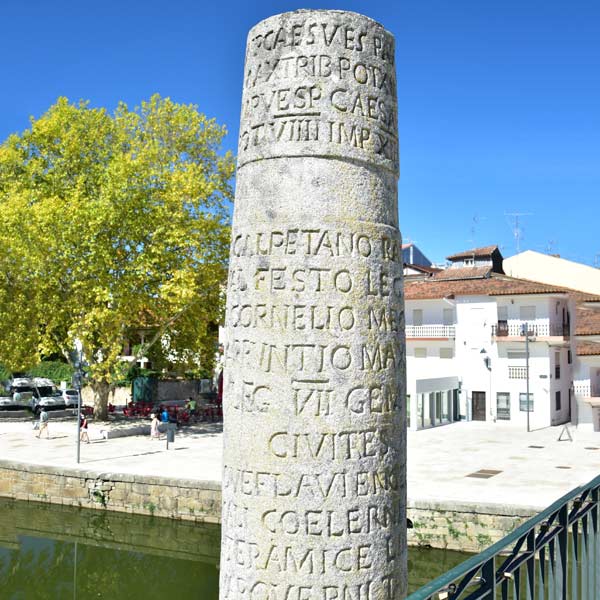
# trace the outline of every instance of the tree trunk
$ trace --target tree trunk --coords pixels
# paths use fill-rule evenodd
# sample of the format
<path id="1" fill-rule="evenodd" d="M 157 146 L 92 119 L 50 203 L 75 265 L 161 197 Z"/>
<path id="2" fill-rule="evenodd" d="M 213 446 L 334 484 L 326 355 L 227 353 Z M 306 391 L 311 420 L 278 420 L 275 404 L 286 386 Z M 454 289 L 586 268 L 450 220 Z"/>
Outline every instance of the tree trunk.
<path id="1" fill-rule="evenodd" d="M 94 394 L 94 418 L 100 421 L 104 421 L 108 420 L 108 404 L 110 388 L 110 384 L 104 380 L 99 382 L 94 382 L 91 384 Z"/>

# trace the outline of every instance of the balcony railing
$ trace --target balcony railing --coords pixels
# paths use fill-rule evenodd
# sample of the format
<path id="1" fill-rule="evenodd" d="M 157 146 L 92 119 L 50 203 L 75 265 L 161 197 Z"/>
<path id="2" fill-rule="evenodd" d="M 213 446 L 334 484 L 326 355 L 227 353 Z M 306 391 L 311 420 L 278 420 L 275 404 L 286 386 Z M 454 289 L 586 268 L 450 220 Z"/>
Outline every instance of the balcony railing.
<path id="1" fill-rule="evenodd" d="M 583 397 L 600 397 L 600 386 L 593 385 L 587 384 L 574 384 L 574 392 L 576 396 Z"/>
<path id="2" fill-rule="evenodd" d="M 600 488 L 600 476 L 588 484 L 575 489 L 492 546 L 424 586 L 409 596 L 406 600 L 466 600 L 504 598 L 550 598 L 554 600 L 598 600 L 600 587 L 600 538 L 598 529 L 600 516 L 599 500 Z"/>
<path id="3" fill-rule="evenodd" d="M 530 337 L 538 336 L 541 337 L 557 337 L 570 338 L 569 324 L 528 323 L 527 323 L 528 332 Z M 492 335 L 495 337 L 525 337 L 525 322 L 515 322 L 499 321 L 497 324 L 492 326 Z"/>
<path id="4" fill-rule="evenodd" d="M 527 368 L 520 366 L 508 366 L 508 375 L 509 379 L 527 379 Z"/>
<path id="5" fill-rule="evenodd" d="M 406 328 L 405 334 L 407 338 L 455 338 L 455 326 L 451 325 L 443 325 L 435 324 L 433 325 L 407 325 Z"/>

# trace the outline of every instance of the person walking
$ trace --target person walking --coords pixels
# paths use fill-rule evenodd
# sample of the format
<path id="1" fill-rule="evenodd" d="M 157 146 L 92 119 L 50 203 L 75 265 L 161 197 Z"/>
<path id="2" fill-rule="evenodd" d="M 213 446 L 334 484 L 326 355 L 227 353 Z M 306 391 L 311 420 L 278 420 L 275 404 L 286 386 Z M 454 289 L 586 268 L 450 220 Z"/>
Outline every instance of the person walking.
<path id="1" fill-rule="evenodd" d="M 152 440 L 159 439 L 160 439 L 159 425 L 159 421 L 155 413 L 151 413 L 151 425 L 150 436 Z"/>
<path id="2" fill-rule="evenodd" d="M 86 416 L 82 414 L 81 416 L 80 423 L 80 441 L 84 441 L 89 444 L 90 442 L 88 431 L 88 423 L 87 418 Z"/>
<path id="3" fill-rule="evenodd" d="M 190 421 L 196 422 L 196 410 L 197 404 L 196 400 L 191 397 L 188 398 L 187 406 L 188 412 L 189 410 Z"/>
<path id="4" fill-rule="evenodd" d="M 39 428 L 38 433 L 36 437 L 40 438 L 43 431 L 45 431 L 47 439 L 49 439 L 48 419 L 49 419 L 48 413 L 44 407 L 42 407 L 40 413 Z"/>
<path id="5" fill-rule="evenodd" d="M 166 407 L 163 407 L 161 414 L 161 422 L 166 424 L 167 423 L 169 422 L 169 415 L 168 411 Z"/>

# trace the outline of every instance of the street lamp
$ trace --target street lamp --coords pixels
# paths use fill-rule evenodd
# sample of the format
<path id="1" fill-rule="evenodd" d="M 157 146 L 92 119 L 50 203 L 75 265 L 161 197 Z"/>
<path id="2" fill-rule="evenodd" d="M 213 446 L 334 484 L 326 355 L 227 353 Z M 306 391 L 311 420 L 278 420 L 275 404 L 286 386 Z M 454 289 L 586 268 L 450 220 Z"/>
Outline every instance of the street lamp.
<path id="1" fill-rule="evenodd" d="M 485 366 L 489 373 L 489 413 L 491 417 L 493 417 L 492 400 L 492 382 L 491 375 L 492 365 L 492 361 L 490 356 L 488 356 L 487 351 L 483 347 L 480 352 L 480 354 L 484 355 L 483 360 Z M 495 417 L 494 420 L 495 423 Z"/>
<path id="2" fill-rule="evenodd" d="M 523 334 L 525 337 L 526 367 L 526 391 L 527 413 L 527 432 L 531 432 L 530 425 L 530 414 L 531 410 L 530 393 L 530 375 L 529 362 L 530 354 L 529 345 L 530 341 L 535 341 L 535 337 L 530 338 L 529 324 L 526 321 L 523 326 Z"/>

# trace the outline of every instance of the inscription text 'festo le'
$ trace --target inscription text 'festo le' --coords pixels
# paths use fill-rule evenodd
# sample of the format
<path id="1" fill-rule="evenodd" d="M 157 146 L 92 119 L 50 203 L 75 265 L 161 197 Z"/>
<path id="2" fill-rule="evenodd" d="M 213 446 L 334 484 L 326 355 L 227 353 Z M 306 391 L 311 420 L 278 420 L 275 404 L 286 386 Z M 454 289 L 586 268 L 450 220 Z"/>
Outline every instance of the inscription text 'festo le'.
<path id="1" fill-rule="evenodd" d="M 405 480 L 405 356 L 401 241 L 397 213 L 398 143 L 394 39 L 378 22 L 354 13 L 326 10 L 285 13 L 262 21 L 250 31 L 247 44 L 225 327 L 224 454 L 220 599 L 225 600 L 394 600 L 406 595 Z"/>

